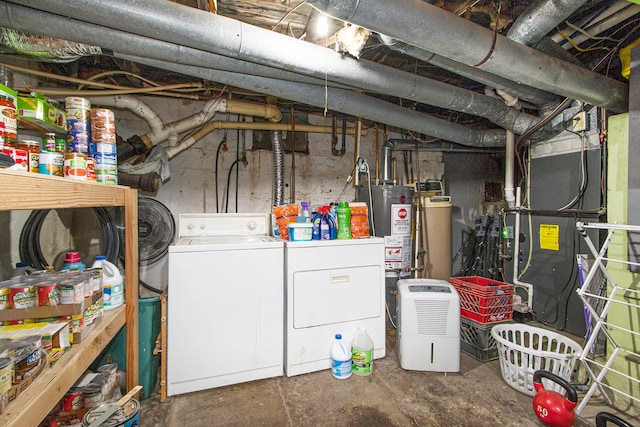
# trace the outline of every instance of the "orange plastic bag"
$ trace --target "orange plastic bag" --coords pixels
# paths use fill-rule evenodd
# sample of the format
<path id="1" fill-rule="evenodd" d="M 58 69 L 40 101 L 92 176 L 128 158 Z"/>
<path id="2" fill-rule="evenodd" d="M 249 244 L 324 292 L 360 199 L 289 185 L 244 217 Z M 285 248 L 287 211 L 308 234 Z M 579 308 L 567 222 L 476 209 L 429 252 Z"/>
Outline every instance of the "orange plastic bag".
<path id="1" fill-rule="evenodd" d="M 276 221 L 280 235 L 280 240 L 289 240 L 288 224 L 292 221 L 295 221 L 295 218 L 298 214 L 298 204 L 287 204 L 273 207 L 273 211 Z"/>
<path id="2" fill-rule="evenodd" d="M 370 236 L 368 220 L 368 207 L 366 203 L 362 202 L 350 202 L 349 205 L 351 212 L 351 217 L 350 224 L 351 228 L 352 238 L 356 239 L 357 238 L 369 237 Z"/>

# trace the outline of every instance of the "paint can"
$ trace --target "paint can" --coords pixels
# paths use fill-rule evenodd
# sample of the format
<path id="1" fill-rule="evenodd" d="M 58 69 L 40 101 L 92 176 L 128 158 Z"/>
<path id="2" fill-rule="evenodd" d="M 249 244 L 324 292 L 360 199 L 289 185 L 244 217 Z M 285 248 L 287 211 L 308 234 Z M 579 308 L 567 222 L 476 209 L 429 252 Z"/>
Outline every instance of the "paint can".
<path id="1" fill-rule="evenodd" d="M 59 176 L 63 176 L 63 171 L 64 157 L 62 153 L 50 151 L 41 151 L 39 157 L 39 172 L 42 174 Z"/>
<path id="2" fill-rule="evenodd" d="M 80 153 L 66 153 L 64 163 L 64 175 L 65 177 L 81 181 L 87 181 L 87 158 L 86 154 Z"/>
<path id="3" fill-rule="evenodd" d="M 101 424 L 101 427 L 136 427 L 140 425 L 139 420 L 140 403 L 135 399 L 131 399 L 123 405 L 111 416 Z M 83 418 L 82 426 L 84 427 L 88 426 L 102 415 L 107 407 L 105 403 L 94 408 L 87 412 Z"/>
<path id="4" fill-rule="evenodd" d="M 83 407 L 86 409 L 90 409 L 99 406 L 104 400 L 103 396 L 102 384 L 91 382 L 83 387 Z"/>
<path id="5" fill-rule="evenodd" d="M 67 392 L 64 396 L 62 400 L 62 411 L 70 411 L 82 409 L 84 404 L 83 400 L 84 396 L 82 388 L 78 387 L 74 387 Z"/>

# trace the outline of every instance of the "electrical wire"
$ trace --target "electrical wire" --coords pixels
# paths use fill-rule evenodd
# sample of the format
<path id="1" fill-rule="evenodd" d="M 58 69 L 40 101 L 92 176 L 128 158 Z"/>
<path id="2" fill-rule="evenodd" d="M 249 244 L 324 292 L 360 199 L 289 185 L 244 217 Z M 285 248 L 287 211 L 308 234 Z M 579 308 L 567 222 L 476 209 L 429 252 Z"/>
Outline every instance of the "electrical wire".
<path id="1" fill-rule="evenodd" d="M 234 167 L 237 167 L 237 165 L 240 161 L 240 159 L 237 159 L 232 163 L 228 172 L 227 182 L 225 202 L 225 213 L 228 213 L 229 195 L 230 186 L 231 182 L 230 181 L 232 172 Z"/>
<path id="2" fill-rule="evenodd" d="M 216 213 L 220 212 L 218 184 L 218 169 L 220 152 L 223 146 L 227 145 L 226 144 L 227 129 L 225 129 L 224 137 L 219 144 L 216 153 L 214 177 L 215 177 L 215 191 L 216 209 Z"/>

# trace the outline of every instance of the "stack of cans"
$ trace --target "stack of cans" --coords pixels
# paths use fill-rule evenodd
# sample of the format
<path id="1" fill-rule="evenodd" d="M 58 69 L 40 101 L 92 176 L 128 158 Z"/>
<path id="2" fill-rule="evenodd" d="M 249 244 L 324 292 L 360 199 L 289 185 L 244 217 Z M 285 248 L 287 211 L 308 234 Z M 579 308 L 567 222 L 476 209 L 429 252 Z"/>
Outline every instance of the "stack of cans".
<path id="1" fill-rule="evenodd" d="M 89 147 L 91 140 L 91 133 L 90 114 L 91 104 L 89 100 L 81 97 L 66 97 L 65 103 L 67 122 L 67 137 L 64 164 L 64 176 L 70 178 L 83 181 L 95 179 L 95 173 L 92 169 L 88 161 Z"/>
<path id="2" fill-rule="evenodd" d="M 117 173 L 118 169 L 117 164 L 116 135 L 114 114 L 111 110 L 100 108 L 92 108 L 90 111 L 91 135 L 92 139 L 89 150 L 90 156 L 95 162 L 96 181 L 109 184 L 117 184 Z"/>

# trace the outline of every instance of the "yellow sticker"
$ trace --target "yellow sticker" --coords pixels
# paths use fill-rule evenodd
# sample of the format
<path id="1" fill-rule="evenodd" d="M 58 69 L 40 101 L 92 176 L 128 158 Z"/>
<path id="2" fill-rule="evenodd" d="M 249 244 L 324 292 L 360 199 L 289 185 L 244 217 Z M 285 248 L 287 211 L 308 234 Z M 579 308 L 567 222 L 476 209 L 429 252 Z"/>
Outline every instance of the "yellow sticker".
<path id="1" fill-rule="evenodd" d="M 540 249 L 552 250 L 559 251 L 559 225 L 547 224 L 540 224 Z"/>

